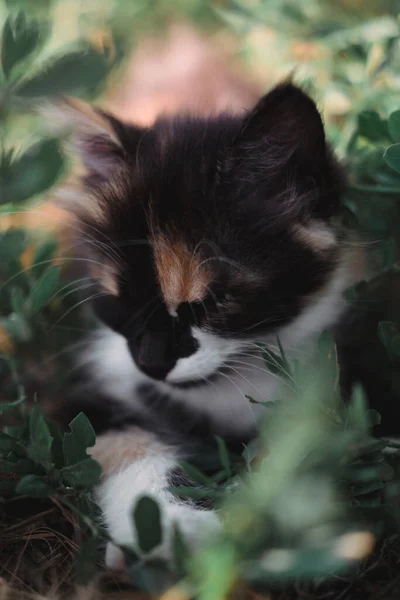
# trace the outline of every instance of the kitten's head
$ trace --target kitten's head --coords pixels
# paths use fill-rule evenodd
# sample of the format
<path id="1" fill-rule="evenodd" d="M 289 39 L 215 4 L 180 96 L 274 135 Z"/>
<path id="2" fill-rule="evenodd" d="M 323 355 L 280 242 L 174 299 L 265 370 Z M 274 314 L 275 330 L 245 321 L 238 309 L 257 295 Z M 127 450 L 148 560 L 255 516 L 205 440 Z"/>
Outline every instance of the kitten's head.
<path id="1" fill-rule="evenodd" d="M 338 211 L 341 180 L 339 170 L 326 145 L 323 125 L 315 104 L 304 92 L 290 84 L 283 84 L 264 96 L 254 109 L 241 118 L 225 115 L 212 119 L 178 118 L 160 120 L 148 129 L 126 124 L 100 111 L 69 105 L 66 110 L 76 129 L 75 140 L 86 168 L 82 191 L 71 201 L 70 207 L 79 217 L 88 245 L 93 276 L 98 287 L 95 308 L 100 319 L 126 337 L 133 358 L 139 368 L 151 377 L 179 385 L 202 381 L 221 370 L 226 362 L 252 341 L 268 339 L 295 325 L 334 288 L 339 300 L 338 286 L 331 287 L 343 255 L 331 221 Z M 319 325 L 329 323 L 331 316 L 327 314 Z M 302 323 L 300 329 L 315 326 Z"/>

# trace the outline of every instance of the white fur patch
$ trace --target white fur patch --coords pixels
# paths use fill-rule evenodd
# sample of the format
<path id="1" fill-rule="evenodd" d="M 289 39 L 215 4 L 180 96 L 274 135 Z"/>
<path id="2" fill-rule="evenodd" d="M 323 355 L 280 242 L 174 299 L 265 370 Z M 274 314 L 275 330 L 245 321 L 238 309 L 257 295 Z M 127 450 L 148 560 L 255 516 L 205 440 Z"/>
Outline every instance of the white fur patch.
<path id="1" fill-rule="evenodd" d="M 198 545 L 209 538 L 219 530 L 219 519 L 215 513 L 186 505 L 179 504 L 174 496 L 166 490 L 168 483 L 167 478 L 168 472 L 176 466 L 176 461 L 171 454 L 161 455 L 154 454 L 139 459 L 126 466 L 116 473 L 106 478 L 98 487 L 96 491 L 96 499 L 103 512 L 105 523 L 115 543 L 119 545 L 130 546 L 138 551 L 136 531 L 132 514 L 134 506 L 141 496 L 146 495 L 154 496 L 160 507 L 163 535 L 163 540 L 161 545 L 153 550 L 151 555 L 168 559 L 171 555 L 171 537 L 174 523 L 177 523 L 180 530 L 189 545 Z M 107 549 L 106 558 L 108 566 L 112 568 L 120 568 L 121 552 L 112 545 Z"/>
<path id="2" fill-rule="evenodd" d="M 209 332 L 203 331 L 197 327 L 193 327 L 191 333 L 198 343 L 199 347 L 197 351 L 188 357 L 180 358 L 166 378 L 167 383 L 178 383 L 190 380 L 207 378 L 219 369 L 230 356 L 246 346 L 244 343 L 239 341 L 221 338 L 214 334 Z"/>

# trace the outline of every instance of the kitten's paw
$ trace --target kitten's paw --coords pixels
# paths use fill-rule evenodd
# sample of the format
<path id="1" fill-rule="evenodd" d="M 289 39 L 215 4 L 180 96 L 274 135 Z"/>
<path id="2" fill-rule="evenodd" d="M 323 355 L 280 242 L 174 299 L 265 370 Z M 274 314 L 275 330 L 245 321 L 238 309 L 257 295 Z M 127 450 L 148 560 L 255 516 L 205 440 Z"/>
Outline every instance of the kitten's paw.
<path id="1" fill-rule="evenodd" d="M 180 504 L 166 503 L 162 499 L 155 497 L 160 507 L 162 528 L 162 543 L 150 553 L 151 557 L 156 557 L 168 560 L 172 557 L 172 542 L 174 526 L 178 527 L 188 547 L 194 549 L 201 546 L 215 536 L 220 528 L 220 522 L 215 512 L 197 509 L 193 507 Z M 132 506 L 126 505 L 124 510 L 119 511 L 119 517 L 116 521 L 113 511 L 105 512 L 104 517 L 108 526 L 109 532 L 115 543 L 107 545 L 105 560 L 108 567 L 114 570 L 123 570 L 125 566 L 123 553 L 118 546 L 132 547 L 135 552 L 139 552 L 135 527 L 132 516 Z"/>

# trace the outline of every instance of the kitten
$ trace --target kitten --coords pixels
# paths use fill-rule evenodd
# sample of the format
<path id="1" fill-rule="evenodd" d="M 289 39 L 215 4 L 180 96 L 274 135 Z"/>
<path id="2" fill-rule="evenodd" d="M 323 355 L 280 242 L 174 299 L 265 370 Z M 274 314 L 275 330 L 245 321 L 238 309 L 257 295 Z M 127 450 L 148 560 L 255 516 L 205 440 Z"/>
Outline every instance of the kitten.
<path id="1" fill-rule="evenodd" d="M 95 287 L 93 307 L 101 325 L 79 362 L 86 370 L 86 379 L 77 392 L 101 434 L 92 453 L 103 465 L 104 475 L 96 494 L 111 535 L 118 544 L 136 544 L 130 516 L 133 504 L 142 493 L 156 496 L 162 508 L 166 541 L 158 552 L 168 556 L 172 522 L 177 521 L 187 539 L 196 545 L 218 528 L 217 514 L 193 503 L 178 501 L 166 488 L 182 476 L 177 460 L 195 456 L 198 441 L 218 434 L 240 444 L 254 435 L 263 407 L 248 402 L 246 395 L 260 401 L 273 400 L 279 380 L 265 368 L 257 342 L 276 345 L 277 334 L 285 348 L 293 350 L 315 339 L 322 330 L 336 322 L 344 307 L 343 292 L 351 282 L 352 258 L 336 224 L 343 181 L 341 171 L 327 145 L 322 120 L 314 102 L 296 86 L 286 82 L 265 95 L 253 109 L 240 117 L 227 114 L 207 119 L 188 117 L 162 118 L 149 128 L 126 124 L 107 114 L 72 102 L 63 107 L 63 118 L 75 129 L 74 140 L 86 170 L 80 193 L 69 194 L 68 207 L 78 218 Z M 108 565 L 116 567 L 121 557 L 112 546 L 107 550 Z"/>

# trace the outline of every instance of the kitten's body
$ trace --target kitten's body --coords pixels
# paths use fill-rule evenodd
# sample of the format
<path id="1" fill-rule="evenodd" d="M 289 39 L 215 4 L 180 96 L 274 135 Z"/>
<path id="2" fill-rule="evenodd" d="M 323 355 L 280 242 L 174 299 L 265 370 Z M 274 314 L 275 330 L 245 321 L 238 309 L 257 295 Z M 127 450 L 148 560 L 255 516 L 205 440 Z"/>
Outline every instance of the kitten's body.
<path id="1" fill-rule="evenodd" d="M 135 543 L 131 520 L 132 503 L 143 493 L 155 494 L 162 504 L 166 531 L 170 531 L 171 520 L 178 520 L 184 532 L 196 541 L 200 533 L 216 529 L 216 514 L 192 505 L 179 503 L 167 490 L 171 477 L 180 476 L 177 459 L 194 455 L 199 437 L 211 438 L 217 434 L 241 442 L 254 435 L 263 407 L 249 402 L 246 395 L 259 401 L 274 400 L 279 380 L 265 368 L 257 341 L 275 348 L 277 335 L 288 352 L 301 351 L 338 318 L 344 307 L 342 293 L 351 282 L 352 259 L 335 224 L 342 184 L 341 172 L 326 145 L 321 119 L 313 102 L 300 90 L 289 84 L 276 88 L 243 117 L 222 116 L 210 119 L 165 119 L 146 129 L 126 125 L 102 113 L 70 107 L 65 112 L 77 131 L 76 142 L 88 172 L 83 181 L 84 192 L 73 198 L 73 209 L 78 214 L 96 289 L 94 308 L 106 326 L 80 359 L 89 375 L 79 394 L 81 399 L 90 397 L 91 411 L 105 411 L 109 431 L 100 436 L 93 453 L 103 465 L 105 475 L 97 493 L 109 530 L 118 544 Z M 108 550 L 109 564 L 117 564 L 115 549 Z M 168 534 L 162 551 L 168 554 Z"/>

